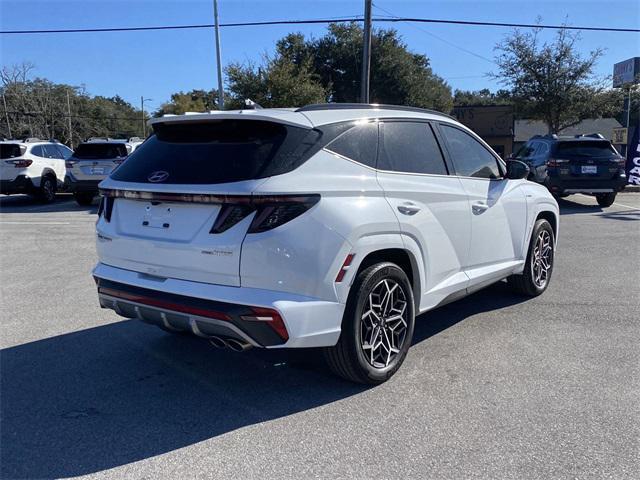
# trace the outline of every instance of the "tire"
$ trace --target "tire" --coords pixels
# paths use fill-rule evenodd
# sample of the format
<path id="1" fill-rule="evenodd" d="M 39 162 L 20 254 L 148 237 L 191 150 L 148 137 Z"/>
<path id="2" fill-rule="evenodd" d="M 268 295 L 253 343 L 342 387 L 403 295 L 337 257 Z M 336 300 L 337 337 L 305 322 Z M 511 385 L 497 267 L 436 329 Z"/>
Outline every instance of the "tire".
<path id="1" fill-rule="evenodd" d="M 81 206 L 87 206 L 91 205 L 96 194 L 95 192 L 75 192 L 73 195 L 77 203 Z"/>
<path id="2" fill-rule="evenodd" d="M 598 203 L 601 207 L 610 207 L 615 201 L 617 193 L 613 191 L 613 193 L 598 194 L 596 195 L 596 199 Z"/>
<path id="3" fill-rule="evenodd" d="M 337 375 L 354 382 L 368 384 L 380 384 L 389 379 L 400 367 L 405 359 L 411 344 L 415 324 L 414 303 L 412 288 L 405 272 L 394 263 L 382 262 L 371 266 L 359 273 L 351 289 L 343 317 L 340 338 L 335 346 L 326 348 L 324 352 L 329 368 Z M 370 314 L 365 317 L 364 313 L 375 310 L 370 307 L 370 298 L 380 298 L 379 313 L 387 312 L 385 316 L 380 315 L 384 321 L 381 329 L 380 324 L 374 315 Z M 395 301 L 392 309 L 388 304 L 385 308 L 383 292 L 388 292 L 390 288 L 394 292 L 391 298 Z M 372 350 L 371 344 L 379 346 Z M 394 321 L 385 322 L 396 317 Z M 379 336 L 381 332 L 387 335 Z"/>
<path id="4" fill-rule="evenodd" d="M 46 204 L 54 202 L 56 198 L 56 188 L 57 186 L 55 177 L 51 175 L 47 175 L 41 178 L 40 185 L 36 192 L 36 196 L 39 201 Z"/>
<path id="5" fill-rule="evenodd" d="M 508 282 L 514 291 L 523 295 L 533 297 L 540 295 L 546 290 L 550 282 L 554 264 L 554 235 L 553 230 L 549 222 L 543 219 L 536 220 L 532 234 L 523 274 L 513 275 L 508 278 Z M 544 252 L 544 257 L 537 253 L 541 250 Z M 544 269 L 544 274 L 540 273 Z"/>

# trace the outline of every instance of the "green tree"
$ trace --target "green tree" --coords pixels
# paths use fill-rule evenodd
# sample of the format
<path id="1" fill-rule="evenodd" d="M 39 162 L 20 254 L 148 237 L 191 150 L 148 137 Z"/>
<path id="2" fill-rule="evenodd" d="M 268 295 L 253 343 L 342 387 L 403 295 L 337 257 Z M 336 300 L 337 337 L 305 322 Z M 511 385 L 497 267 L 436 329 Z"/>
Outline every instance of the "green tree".
<path id="1" fill-rule="evenodd" d="M 547 124 L 549 133 L 557 133 L 587 118 L 612 115 L 617 107 L 609 102 L 613 94 L 607 94 L 604 82 L 595 78 L 594 68 L 598 59 L 602 56 L 603 50 L 597 49 L 584 56 L 580 55 L 577 48 L 579 36 L 565 29 L 559 29 L 554 40 L 550 42 L 542 42 L 539 36 L 540 28 L 525 32 L 516 29 L 502 42 L 496 45 L 498 72 L 491 75 L 509 89 L 519 115 L 528 118 L 543 120 Z"/>
<path id="2" fill-rule="evenodd" d="M 455 106 L 467 106 L 490 105 L 505 105 L 512 104 L 513 101 L 509 92 L 505 90 L 499 90 L 495 93 L 486 88 L 476 91 L 460 90 L 456 90 L 454 95 L 453 102 Z"/>
<path id="3" fill-rule="evenodd" d="M 301 34 L 290 34 L 278 41 L 274 58 L 267 58 L 260 66 L 252 65 L 233 64 L 226 71 L 235 106 L 241 105 L 242 100 L 249 98 L 264 106 L 293 106 L 321 102 L 355 102 L 359 100 L 362 56 L 362 30 L 356 23 L 331 25 L 325 35 L 317 39 L 307 39 Z M 432 73 L 427 56 L 410 52 L 395 30 L 375 30 L 372 35 L 371 96 L 372 102 L 417 106 L 449 112 L 453 106 L 450 88 L 443 79 Z"/>
<path id="4" fill-rule="evenodd" d="M 186 112 L 203 112 L 218 109 L 218 95 L 217 90 L 213 90 L 207 91 L 199 89 L 195 89 L 188 92 L 180 92 L 172 94 L 169 102 L 163 103 L 159 109 L 155 112 L 154 116 L 160 116 L 166 114 L 183 114 Z"/>

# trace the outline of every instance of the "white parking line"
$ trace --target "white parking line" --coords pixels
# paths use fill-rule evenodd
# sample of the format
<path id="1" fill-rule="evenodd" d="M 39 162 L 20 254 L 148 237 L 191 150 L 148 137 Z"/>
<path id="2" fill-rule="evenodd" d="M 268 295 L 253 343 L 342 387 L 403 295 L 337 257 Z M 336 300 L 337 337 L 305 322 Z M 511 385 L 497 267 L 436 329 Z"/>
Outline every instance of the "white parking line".
<path id="1" fill-rule="evenodd" d="M 615 202 L 612 204 L 616 205 L 631 209 L 636 210 L 640 209 L 640 207 L 636 207 L 623 204 L 618 202 Z M 588 198 L 594 198 L 590 196 L 583 194 L 577 194 L 579 195 Z"/>
<path id="2" fill-rule="evenodd" d="M 0 221 L 0 225 L 69 225 L 72 223 L 68 222 L 48 222 L 28 221 Z"/>

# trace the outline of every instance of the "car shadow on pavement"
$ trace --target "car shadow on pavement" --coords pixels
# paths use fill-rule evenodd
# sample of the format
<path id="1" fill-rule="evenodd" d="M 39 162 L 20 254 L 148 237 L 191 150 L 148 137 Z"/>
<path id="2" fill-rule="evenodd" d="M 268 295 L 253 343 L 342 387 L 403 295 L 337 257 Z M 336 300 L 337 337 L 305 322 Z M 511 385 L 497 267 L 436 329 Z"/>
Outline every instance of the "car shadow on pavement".
<path id="1" fill-rule="evenodd" d="M 73 477 L 97 472 L 149 458 L 206 440 L 243 427 L 257 424 L 331 403 L 365 391 L 369 387 L 349 383 L 330 374 L 317 350 L 251 350 L 242 354 L 215 349 L 202 339 L 172 335 L 137 321 L 126 320 L 0 350 L 1 431 L 0 478 L 44 478 Z M 415 338 L 419 343 L 476 313 L 513 304 L 523 300 L 508 292 L 505 285 L 497 284 L 484 292 L 429 313 L 417 323 Z"/>
<path id="2" fill-rule="evenodd" d="M 69 194 L 57 194 L 55 202 L 47 204 L 40 203 L 38 200 L 26 195 L 0 195 L 0 213 L 6 214 L 15 213 L 44 213 L 67 212 L 80 212 L 85 211 L 89 213 L 97 213 L 98 205 L 98 198 L 94 199 L 93 205 L 87 206 L 81 206 L 77 204 L 73 197 Z"/>
<path id="3" fill-rule="evenodd" d="M 586 205 L 582 203 L 575 202 L 566 198 L 562 198 L 557 200 L 560 210 L 561 215 L 574 214 L 590 214 L 602 212 L 604 209 L 597 204 L 591 205 Z"/>
<path id="4" fill-rule="evenodd" d="M 635 210 L 620 211 L 610 212 L 606 212 L 599 215 L 601 217 L 606 219 L 610 219 L 626 221 L 640 221 L 640 208 Z"/>

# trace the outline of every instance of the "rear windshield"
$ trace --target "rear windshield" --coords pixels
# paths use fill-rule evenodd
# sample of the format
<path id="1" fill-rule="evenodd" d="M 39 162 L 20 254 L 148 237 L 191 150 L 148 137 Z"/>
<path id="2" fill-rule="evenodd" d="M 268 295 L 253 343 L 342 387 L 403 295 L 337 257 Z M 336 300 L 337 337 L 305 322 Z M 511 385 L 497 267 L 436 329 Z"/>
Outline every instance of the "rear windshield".
<path id="1" fill-rule="evenodd" d="M 168 174 L 162 183 L 175 184 L 216 184 L 262 178 L 289 172 L 304 162 L 322 135 L 320 131 L 255 120 L 219 120 L 203 122 L 160 123 L 154 125 L 154 135 L 136 149 L 125 162 L 112 174 L 112 178 L 119 181 L 148 183 L 152 173 L 160 171 Z"/>
<path id="2" fill-rule="evenodd" d="M 26 150 L 26 148 L 21 146 L 17 144 L 0 144 L 0 159 L 7 159 L 11 158 L 20 157 Z"/>
<path id="3" fill-rule="evenodd" d="M 79 145 L 74 152 L 74 157 L 80 159 L 110 159 L 127 156 L 127 149 L 125 144 L 109 143 L 85 143 Z"/>
<path id="4" fill-rule="evenodd" d="M 608 141 L 572 141 L 570 142 L 561 142 L 556 145 L 556 150 L 557 154 L 564 156 L 595 157 L 616 157 L 619 155 Z"/>

